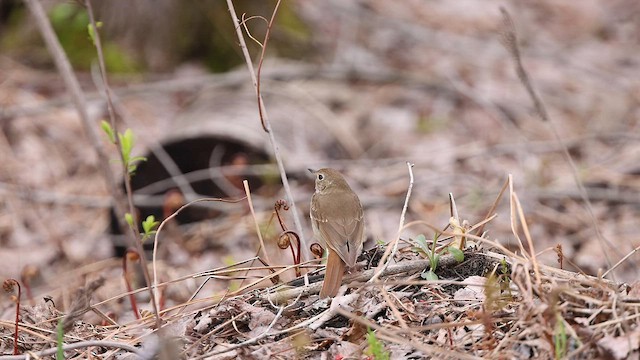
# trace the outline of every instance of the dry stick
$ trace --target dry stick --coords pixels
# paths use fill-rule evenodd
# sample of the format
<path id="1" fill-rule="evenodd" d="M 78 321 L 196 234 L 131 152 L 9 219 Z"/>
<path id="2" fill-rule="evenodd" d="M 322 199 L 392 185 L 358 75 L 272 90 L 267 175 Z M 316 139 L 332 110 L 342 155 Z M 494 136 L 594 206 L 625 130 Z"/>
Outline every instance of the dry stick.
<path id="1" fill-rule="evenodd" d="M 381 294 L 388 306 L 394 316 L 397 320 L 400 325 L 401 328 L 405 330 L 409 330 L 409 327 L 398 309 L 393 302 L 393 301 L 387 290 L 383 287 L 381 289 Z M 413 334 L 409 333 L 409 335 L 411 338 Z"/>
<path id="2" fill-rule="evenodd" d="M 400 237 L 404 224 L 409 201 L 411 195 L 412 189 L 414 182 L 414 178 L 412 170 L 413 166 L 410 162 L 406 162 L 410 177 L 410 181 L 400 219 L 399 226 L 396 236 L 392 243 L 387 246 L 385 252 L 380 260 L 379 264 L 376 269 L 376 273 L 368 282 L 373 282 L 377 280 L 380 275 L 386 270 L 393 258 L 397 250 L 398 245 Z M 385 262 L 388 257 L 389 261 Z"/>
<path id="3" fill-rule="evenodd" d="M 260 247 L 264 255 L 265 259 L 268 264 L 271 264 L 267 250 L 260 229 L 255 212 L 249 188 L 248 180 L 243 180 L 243 185 L 245 190 L 246 196 L 255 226 L 257 235 L 259 239 L 260 243 Z"/>
<path id="4" fill-rule="evenodd" d="M 508 176 L 509 195 L 510 213 L 510 223 L 512 232 L 518 241 L 518 245 L 523 257 L 528 258 L 526 250 L 525 251 L 523 243 L 518 233 L 516 217 L 516 207 L 514 203 L 514 194 L 512 176 L 510 173 Z M 532 256 L 535 254 L 531 254 Z"/>
<path id="5" fill-rule="evenodd" d="M 542 284 L 541 279 L 539 266 L 533 243 L 533 240 L 529 231 L 525 216 L 521 205 L 516 193 L 512 191 L 511 197 L 516 207 L 516 209 L 520 223 L 521 223 L 524 234 L 527 241 L 536 277 L 536 284 L 539 288 Z"/>
<path id="6" fill-rule="evenodd" d="M 274 154 L 284 189 L 292 210 L 294 224 L 301 241 L 304 255 L 303 259 L 310 259 L 309 249 L 302 231 L 302 226 L 293 195 L 292 194 L 284 166 L 277 142 L 273 133 L 260 90 L 259 83 L 259 77 L 256 76 L 248 49 L 233 5 L 232 0 L 227 0 L 227 3 L 243 55 L 254 86 L 255 87 L 258 101 L 259 112 L 263 126 L 268 135 Z M 270 30 L 280 2 L 279 0 L 275 8 L 266 33 L 264 44 L 262 44 L 262 51 L 260 63 L 262 65 Z M 260 65 L 259 72 L 262 70 Z"/>
<path id="7" fill-rule="evenodd" d="M 63 345 L 62 349 L 65 351 L 88 347 L 102 347 L 119 348 L 133 353 L 138 355 L 142 355 L 140 351 L 142 350 L 134 346 L 124 343 L 109 341 L 88 340 L 90 341 L 83 341 L 70 344 Z M 32 358 L 27 353 L 22 355 L 0 356 L 0 360 L 24 360 Z M 58 348 L 50 348 L 43 351 L 35 353 L 34 354 L 41 357 L 52 355 L 57 353 Z"/>
<path id="8" fill-rule="evenodd" d="M 615 251 L 616 247 L 607 239 L 603 236 L 586 189 L 579 176 L 577 167 L 566 145 L 560 136 L 552 120 L 549 115 L 543 102 L 534 88 L 526 71 L 522 63 L 514 22 L 508 12 L 504 7 L 499 7 L 503 16 L 503 29 L 502 40 L 503 44 L 510 54 L 514 62 L 514 64 L 519 79 L 525 88 L 529 96 L 532 100 L 535 108 L 542 121 L 547 123 L 557 141 L 562 147 L 563 154 L 571 168 L 573 177 L 591 220 L 595 231 L 609 268 L 611 268 L 612 263 L 605 244 Z M 615 276 L 612 272 L 612 276 L 615 281 Z"/>
<path id="9" fill-rule="evenodd" d="M 249 186 L 247 179 L 243 180 L 243 185 L 250 210 L 256 228 L 256 232 L 260 242 L 260 245 L 256 253 L 256 255 L 250 263 L 249 268 L 251 268 L 255 262 L 255 260 L 260 260 L 264 265 L 265 262 L 258 257 L 261 250 L 264 255 L 267 264 L 271 264 L 268 254 L 260 229 L 255 212 Z M 243 286 L 248 274 L 250 270 L 248 268 L 245 272 L 245 278 L 243 278 L 239 286 L 239 288 Z M 272 278 L 274 283 L 278 281 L 278 278 Z M 272 272 L 274 270 L 270 269 Z"/>
<path id="10" fill-rule="evenodd" d="M 249 284 L 234 291 L 231 295 L 234 296 L 242 293 L 246 290 L 266 280 L 270 280 L 279 277 L 283 273 L 289 271 L 293 269 L 299 268 L 303 265 L 319 261 L 319 259 L 314 259 L 298 264 L 289 265 L 284 267 L 277 271 L 272 272 L 272 273 L 262 277 Z"/>
<path id="11" fill-rule="evenodd" d="M 336 316 L 338 314 L 337 309 L 343 306 L 347 306 L 352 303 L 356 301 L 361 295 L 357 292 L 352 293 L 345 296 L 346 288 L 341 288 L 338 293 L 337 296 L 332 299 L 329 308 L 323 312 L 321 317 L 317 318 L 313 323 L 309 324 L 308 329 L 312 332 L 316 331 L 326 323 Z"/>
<path id="12" fill-rule="evenodd" d="M 128 227 L 124 220 L 124 216 L 125 212 L 123 202 L 124 197 L 117 183 L 116 178 L 111 169 L 109 160 L 104 150 L 100 145 L 100 140 L 95 128 L 89 118 L 85 96 L 74 73 L 67 57 L 54 32 L 46 14 L 39 0 L 24 0 L 29 8 L 42 35 L 46 45 L 53 58 L 67 89 L 70 93 L 83 126 L 84 131 L 97 155 L 99 163 L 99 168 L 114 199 L 113 203 L 115 211 L 117 215 L 119 226 L 125 234 L 127 231 Z"/>
<path id="13" fill-rule="evenodd" d="M 609 273 L 613 271 L 623 263 L 637 252 L 640 250 L 640 246 L 639 246 L 635 248 L 621 259 L 614 265 L 612 266 L 606 271 L 601 275 L 604 279 Z"/>
<path id="14" fill-rule="evenodd" d="M 507 179 L 504 184 L 490 209 L 485 217 L 485 220 L 490 218 L 492 215 L 495 216 L 495 211 L 497 207 L 499 202 L 508 186 L 509 180 Z M 478 236 L 482 235 L 486 222 L 485 222 L 477 228 L 476 233 Z"/>
<path id="15" fill-rule="evenodd" d="M 129 209 L 129 214 L 133 215 L 134 221 L 129 226 L 132 233 L 134 246 L 137 251 L 141 261 L 144 276 L 146 284 L 151 284 L 151 277 L 149 273 L 148 264 L 140 236 L 138 224 L 135 214 L 136 213 L 133 198 L 133 192 L 131 185 L 128 164 L 125 160 L 125 156 L 122 150 L 120 136 L 114 136 L 115 144 L 118 150 L 122 164 L 123 175 Z M 93 35 L 92 39 L 97 51 L 99 65 L 107 103 L 111 128 L 116 130 L 116 118 L 109 85 L 107 80 L 106 69 L 99 31 L 94 16 L 90 0 L 85 0 L 91 25 L 93 28 Z M 157 329 L 162 328 L 162 322 L 159 313 L 159 306 L 155 296 L 156 294 L 150 288 L 149 293 L 153 311 L 155 316 Z"/>

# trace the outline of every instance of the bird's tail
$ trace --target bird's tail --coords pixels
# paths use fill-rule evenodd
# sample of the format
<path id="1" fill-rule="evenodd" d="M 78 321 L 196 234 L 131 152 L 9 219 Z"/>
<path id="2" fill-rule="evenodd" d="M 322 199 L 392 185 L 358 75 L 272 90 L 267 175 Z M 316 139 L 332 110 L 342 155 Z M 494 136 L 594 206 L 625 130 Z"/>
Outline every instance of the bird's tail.
<path id="1" fill-rule="evenodd" d="M 328 256 L 326 265 L 326 269 L 324 281 L 320 294 L 320 298 L 331 297 L 335 297 L 341 285 L 346 265 L 337 252 L 336 252 L 328 246 Z"/>

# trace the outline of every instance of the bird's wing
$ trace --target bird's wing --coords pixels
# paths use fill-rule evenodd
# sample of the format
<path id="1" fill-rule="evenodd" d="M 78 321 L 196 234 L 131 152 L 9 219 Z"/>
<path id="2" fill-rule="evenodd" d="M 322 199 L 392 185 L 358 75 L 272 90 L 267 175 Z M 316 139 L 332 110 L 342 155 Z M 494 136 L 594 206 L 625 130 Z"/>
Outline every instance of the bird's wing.
<path id="1" fill-rule="evenodd" d="M 336 252 L 345 263 L 350 267 L 354 266 L 358 256 L 362 249 L 364 238 L 364 225 L 363 212 L 357 197 L 353 194 L 354 199 L 348 199 L 351 201 L 336 201 L 335 204 L 325 204 L 325 209 L 330 209 L 329 213 L 333 214 L 330 218 L 318 213 L 317 209 L 312 207 L 310 213 L 314 228 L 325 243 Z"/>

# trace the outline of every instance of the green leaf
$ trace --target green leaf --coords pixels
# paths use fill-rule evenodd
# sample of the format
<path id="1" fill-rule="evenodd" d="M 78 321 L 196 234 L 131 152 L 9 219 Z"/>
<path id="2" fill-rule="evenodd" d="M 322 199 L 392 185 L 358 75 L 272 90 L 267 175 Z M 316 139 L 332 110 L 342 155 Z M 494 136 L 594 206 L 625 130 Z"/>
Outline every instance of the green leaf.
<path id="1" fill-rule="evenodd" d="M 87 30 L 90 38 L 95 47 L 96 45 L 97 47 L 96 40 L 96 32 L 92 24 L 88 24 L 87 26 Z M 102 26 L 104 24 L 100 21 L 97 21 L 99 22 L 96 22 L 96 26 L 99 30 Z"/>
<path id="2" fill-rule="evenodd" d="M 136 156 L 130 159 L 130 161 L 131 163 L 136 162 L 142 162 L 147 161 L 147 158 L 143 156 Z"/>
<path id="3" fill-rule="evenodd" d="M 119 134 L 119 136 L 121 144 L 121 150 L 126 161 L 128 162 L 131 154 L 132 149 L 134 145 L 134 140 L 133 133 L 131 129 L 127 129 L 124 134 Z"/>
<path id="4" fill-rule="evenodd" d="M 451 246 L 447 248 L 447 251 L 453 256 L 456 261 L 456 262 L 460 263 L 460 262 L 464 261 L 464 253 L 459 248 L 452 246 Z"/>
<path id="5" fill-rule="evenodd" d="M 426 237 L 422 234 L 420 234 L 415 237 L 414 241 L 418 246 L 418 248 L 424 252 L 426 254 L 428 254 L 430 250 L 428 245 L 427 242 Z"/>
<path id="6" fill-rule="evenodd" d="M 429 253 L 427 253 L 430 264 L 430 270 L 435 272 L 439 263 L 439 259 L 440 255 L 439 254 Z"/>
<path id="7" fill-rule="evenodd" d="M 433 281 L 438 280 L 438 276 L 431 270 L 427 270 L 429 271 L 424 272 L 421 274 L 421 278 L 426 279 L 424 280 Z"/>
<path id="8" fill-rule="evenodd" d="M 145 234 L 150 234 L 159 223 L 158 221 L 155 221 L 155 217 L 153 215 L 149 215 L 142 223 L 142 227 Z"/>
<path id="9" fill-rule="evenodd" d="M 128 174 L 133 175 L 137 169 L 138 165 L 139 162 L 143 162 L 147 160 L 147 158 L 142 156 L 137 156 L 130 159 L 129 158 L 128 165 Z"/>
<path id="10" fill-rule="evenodd" d="M 568 338 L 567 334 L 562 317 L 558 313 L 556 316 L 557 319 L 553 337 L 554 339 L 555 351 L 556 359 L 562 359 L 566 357 L 567 351 Z"/>
<path id="11" fill-rule="evenodd" d="M 111 126 L 107 121 L 103 120 L 101 122 L 101 127 L 108 137 L 110 142 L 113 143 L 115 143 L 115 134 L 112 127 Z"/>
<path id="12" fill-rule="evenodd" d="M 501 268 L 502 275 L 503 274 L 507 275 L 509 274 L 509 270 L 508 265 L 505 258 L 502 258 L 500 262 Z"/>
<path id="13" fill-rule="evenodd" d="M 125 215 L 125 219 L 128 224 L 131 228 L 134 228 L 134 221 L 133 217 L 131 213 L 126 213 Z"/>

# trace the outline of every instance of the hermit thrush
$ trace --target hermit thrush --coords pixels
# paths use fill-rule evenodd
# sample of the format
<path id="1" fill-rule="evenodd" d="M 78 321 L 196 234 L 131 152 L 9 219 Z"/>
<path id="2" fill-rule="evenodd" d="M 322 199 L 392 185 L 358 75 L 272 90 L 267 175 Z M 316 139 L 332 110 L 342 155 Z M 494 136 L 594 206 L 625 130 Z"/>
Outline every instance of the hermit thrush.
<path id="1" fill-rule="evenodd" d="M 308 170 L 316 176 L 315 185 L 315 192 L 311 199 L 310 216 L 315 237 L 325 243 L 328 251 L 324 283 L 320 292 L 320 297 L 334 297 L 340 288 L 346 265 L 353 267 L 364 243 L 364 226 L 363 209 L 358 197 L 338 171 L 328 168 L 317 170 Z"/>

